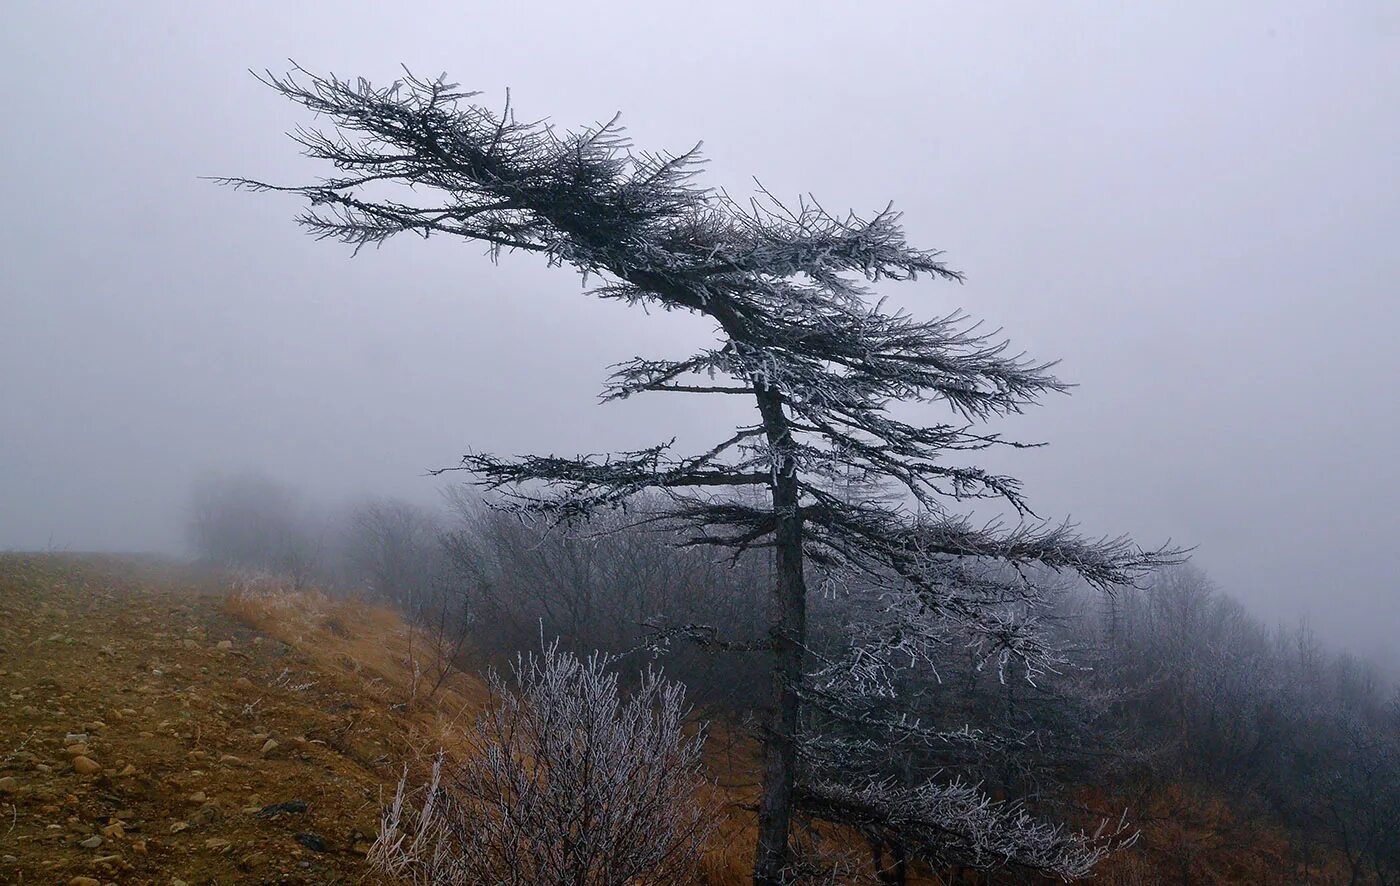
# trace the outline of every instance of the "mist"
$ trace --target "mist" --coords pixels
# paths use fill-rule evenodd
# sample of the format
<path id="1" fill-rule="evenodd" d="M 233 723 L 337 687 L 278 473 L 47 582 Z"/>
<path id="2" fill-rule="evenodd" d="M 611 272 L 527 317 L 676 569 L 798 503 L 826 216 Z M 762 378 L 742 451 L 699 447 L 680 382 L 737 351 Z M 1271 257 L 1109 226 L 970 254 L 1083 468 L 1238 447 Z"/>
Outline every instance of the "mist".
<path id="1" fill-rule="evenodd" d="M 494 267 L 474 245 L 403 239 L 360 253 L 309 239 L 294 227 L 297 200 L 240 195 L 201 178 L 237 174 L 296 184 L 319 172 L 281 135 L 304 118 L 246 72 L 290 64 L 389 82 L 405 67 L 428 76 L 443 70 L 496 106 L 508 90 L 522 118 L 549 117 L 566 127 L 608 119 L 618 109 L 639 147 L 682 150 L 703 139 L 709 183 L 743 196 L 757 180 L 780 197 L 812 193 L 830 208 L 878 209 L 893 198 L 914 242 L 942 249 L 967 283 L 905 286 L 896 297 L 923 317 L 965 308 L 1079 386 L 997 429 L 1051 445 L 986 460 L 1022 478 L 1039 514 L 1076 517 L 1087 529 L 1196 546 L 1195 562 L 1267 621 L 1308 620 L 1330 639 L 1370 654 L 1387 653 L 1400 613 L 1393 545 L 1400 483 L 1391 441 L 1400 425 L 1394 340 L 1400 228 L 1400 12 L 1388 4 L 1104 9 L 1101 5 L 881 6 L 710 3 L 699 9 L 542 3 L 527 10 L 424 3 L 371 10 L 329 5 L 26 4 L 12 6 L 0 56 L 8 83 L 0 317 L 0 548 L 182 552 L 189 490 L 211 472 L 262 471 L 327 504 L 383 493 L 432 506 L 456 479 L 426 476 L 467 451 L 583 453 L 633 448 L 730 425 L 730 413 L 696 402 L 596 403 L 608 364 L 709 342 L 710 327 L 693 317 L 635 311 L 583 297 L 578 275 L 511 254 Z"/>

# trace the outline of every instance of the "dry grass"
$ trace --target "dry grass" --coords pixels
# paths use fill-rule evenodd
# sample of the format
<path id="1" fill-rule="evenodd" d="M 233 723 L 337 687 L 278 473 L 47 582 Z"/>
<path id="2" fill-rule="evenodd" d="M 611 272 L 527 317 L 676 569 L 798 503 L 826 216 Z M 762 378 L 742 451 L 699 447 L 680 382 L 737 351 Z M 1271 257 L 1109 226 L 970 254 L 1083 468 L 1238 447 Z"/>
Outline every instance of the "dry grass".
<path id="1" fill-rule="evenodd" d="M 489 698 L 482 678 L 455 670 L 432 692 L 439 653 L 430 638 L 408 626 L 395 610 L 356 599 L 336 599 L 315 591 L 299 591 L 270 582 L 241 583 L 230 589 L 224 604 L 225 611 L 252 628 L 282 642 L 314 660 L 321 670 L 334 672 L 361 685 L 362 691 L 378 699 L 404 733 L 404 746 L 414 749 L 417 758 L 408 762 L 412 769 L 426 771 L 431 756 L 441 748 L 449 754 L 465 753 L 460 727 L 474 720 Z M 700 864 L 703 882 L 712 886 L 737 886 L 751 882 L 752 851 L 757 834 L 751 809 L 756 800 L 756 753 L 751 740 L 715 724 L 707 745 L 706 761 L 715 782 L 707 788 L 704 803 L 723 817 Z"/>

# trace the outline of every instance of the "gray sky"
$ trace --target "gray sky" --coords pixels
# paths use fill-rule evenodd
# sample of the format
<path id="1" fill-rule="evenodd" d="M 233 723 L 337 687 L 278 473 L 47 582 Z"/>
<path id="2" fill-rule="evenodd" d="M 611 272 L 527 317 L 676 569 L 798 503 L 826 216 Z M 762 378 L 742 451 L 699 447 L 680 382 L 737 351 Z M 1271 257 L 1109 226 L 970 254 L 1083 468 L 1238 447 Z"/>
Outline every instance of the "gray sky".
<path id="1" fill-rule="evenodd" d="M 926 315 L 964 306 L 1037 356 L 1063 358 L 1063 375 L 1081 386 L 1006 428 L 1051 447 L 996 457 L 994 466 L 1019 473 L 1042 514 L 1075 516 L 1088 528 L 1200 545 L 1197 559 L 1224 587 L 1270 619 L 1308 616 L 1332 638 L 1351 631 L 1364 651 L 1381 650 L 1400 624 L 1395 547 L 1398 526 L 1396 289 L 1400 268 L 1400 8 L 1391 3 L 1301 4 L 597 4 L 247 4 L 8 3 L 0 55 L 6 90 L 0 254 L 0 547 L 179 548 L 182 505 L 191 480 L 211 469 L 263 469 L 326 501 L 372 491 L 432 502 L 442 482 L 421 476 L 465 450 L 592 452 L 718 429 L 729 417 L 694 400 L 595 405 L 605 365 L 630 356 L 686 353 L 709 330 L 684 316 L 651 316 L 581 297 L 578 278 L 518 255 L 493 268 L 476 247 L 441 240 L 396 242 L 352 260 L 346 248 L 312 241 L 293 227 L 294 199 L 236 194 L 197 179 L 222 173 L 300 182 L 319 171 L 280 134 L 304 117 L 244 72 L 296 60 L 311 69 L 390 80 L 401 62 L 426 75 L 445 70 L 495 104 L 509 86 L 519 113 L 574 126 L 620 111 L 640 147 L 683 149 L 704 138 L 711 182 L 742 193 L 755 175 L 780 196 L 812 191 L 829 207 L 877 208 L 894 198 L 916 243 L 939 248 L 969 277 L 964 287 L 924 283 L 898 296 Z"/>

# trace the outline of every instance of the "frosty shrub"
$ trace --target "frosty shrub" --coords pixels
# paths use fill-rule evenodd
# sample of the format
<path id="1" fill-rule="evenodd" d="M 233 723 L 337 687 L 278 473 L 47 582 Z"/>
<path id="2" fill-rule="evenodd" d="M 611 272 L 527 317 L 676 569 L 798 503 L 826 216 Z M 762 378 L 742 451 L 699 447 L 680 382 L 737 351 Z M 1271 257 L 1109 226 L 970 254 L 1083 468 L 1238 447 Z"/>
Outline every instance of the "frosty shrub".
<path id="1" fill-rule="evenodd" d="M 469 737 L 471 752 L 461 764 L 436 757 L 427 786 L 413 793 L 402 779 L 370 857 L 376 870 L 418 884 L 578 884 L 582 886 L 690 882 L 713 819 L 701 805 L 703 729 L 687 735 L 683 687 L 649 671 L 632 692 L 621 692 L 612 658 L 596 653 L 584 661 L 552 645 L 515 662 L 512 681 L 493 673 L 489 682 L 492 700 Z"/>

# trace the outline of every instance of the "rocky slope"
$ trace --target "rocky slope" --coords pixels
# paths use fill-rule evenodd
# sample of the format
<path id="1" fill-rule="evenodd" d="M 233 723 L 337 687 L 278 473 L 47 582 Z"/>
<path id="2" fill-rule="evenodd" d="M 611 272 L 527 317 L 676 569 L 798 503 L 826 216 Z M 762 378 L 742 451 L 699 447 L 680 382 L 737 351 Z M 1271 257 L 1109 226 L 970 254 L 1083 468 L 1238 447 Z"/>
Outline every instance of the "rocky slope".
<path id="1" fill-rule="evenodd" d="M 405 754 L 409 729 L 393 721 L 352 662 L 331 663 L 253 630 L 230 614 L 223 594 L 201 592 L 199 580 L 167 564 L 127 558 L 5 555 L 0 557 L 0 882 L 23 884 L 367 883 L 364 856 L 377 825 L 379 808 Z"/>

